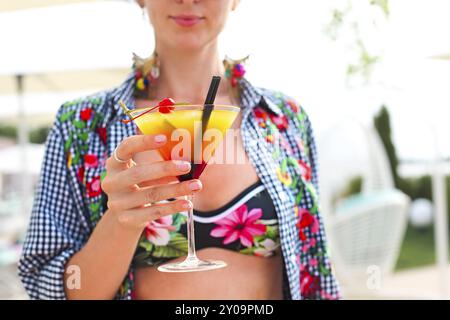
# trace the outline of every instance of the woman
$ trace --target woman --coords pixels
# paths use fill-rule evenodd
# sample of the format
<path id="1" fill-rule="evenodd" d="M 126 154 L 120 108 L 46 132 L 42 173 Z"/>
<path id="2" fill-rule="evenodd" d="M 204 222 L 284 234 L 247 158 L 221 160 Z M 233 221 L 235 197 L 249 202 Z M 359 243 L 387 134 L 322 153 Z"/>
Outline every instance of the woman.
<path id="1" fill-rule="evenodd" d="M 135 59 L 134 72 L 119 88 L 63 104 L 48 138 L 42 173 L 18 271 L 31 298 L 78 299 L 324 299 L 340 299 L 339 287 L 331 271 L 316 190 L 318 186 L 314 139 L 310 122 L 304 110 L 290 98 L 280 93 L 254 87 L 245 79 L 242 64 L 230 60 L 220 61 L 217 47 L 218 37 L 224 26 L 229 12 L 237 8 L 239 0 L 140 0 L 139 5 L 147 11 L 155 32 L 155 55 L 149 60 Z M 178 183 L 175 177 L 189 171 L 189 163 L 160 160 L 157 150 L 168 141 L 164 135 L 144 136 L 137 134 L 135 125 L 120 122 L 126 117 L 118 102 L 138 108 L 156 105 L 162 98 L 171 97 L 176 101 L 203 102 L 212 75 L 220 75 L 228 81 L 222 81 L 215 102 L 222 104 L 240 105 L 241 111 L 232 127 L 239 130 L 237 149 L 248 160 L 238 164 L 212 164 L 207 166 L 200 178 Z M 193 206 L 195 210 L 195 226 L 199 258 L 226 260 L 228 267 L 211 271 L 173 274 L 158 272 L 156 266 L 166 261 L 181 261 L 186 254 L 185 221 L 180 213 Z M 195 194 L 194 204 L 182 198 L 188 194 Z M 165 199 L 175 200 L 146 206 Z"/>

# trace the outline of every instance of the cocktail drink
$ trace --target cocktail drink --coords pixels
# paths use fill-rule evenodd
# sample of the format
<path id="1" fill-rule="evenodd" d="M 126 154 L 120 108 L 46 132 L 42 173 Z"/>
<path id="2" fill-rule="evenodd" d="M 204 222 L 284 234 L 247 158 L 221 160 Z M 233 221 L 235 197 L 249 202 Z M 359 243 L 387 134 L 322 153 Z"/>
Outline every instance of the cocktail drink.
<path id="1" fill-rule="evenodd" d="M 173 104 L 173 105 L 131 110 L 127 112 L 143 134 L 165 134 L 168 142 L 158 150 L 164 160 L 183 160 L 191 162 L 191 171 L 187 174 L 177 177 L 181 181 L 199 178 L 208 162 L 213 156 L 216 149 L 225 136 L 226 132 L 232 125 L 239 112 L 239 107 L 224 105 L 203 105 Z M 201 260 L 197 258 L 195 251 L 195 240 L 194 231 L 193 208 L 187 212 L 187 223 L 188 255 L 184 261 L 177 263 L 170 263 L 159 266 L 157 270 L 165 272 L 186 272 L 211 270 L 226 266 L 226 262 L 215 260 Z M 185 197 L 192 201 L 194 196 L 189 195 Z M 209 113 L 205 124 L 205 112 Z"/>

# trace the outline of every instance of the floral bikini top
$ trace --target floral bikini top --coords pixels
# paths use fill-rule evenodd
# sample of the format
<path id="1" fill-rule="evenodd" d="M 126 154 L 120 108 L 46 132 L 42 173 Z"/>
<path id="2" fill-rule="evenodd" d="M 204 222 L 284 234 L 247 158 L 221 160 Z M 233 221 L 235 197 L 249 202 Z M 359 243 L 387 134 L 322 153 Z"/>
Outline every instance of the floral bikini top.
<path id="1" fill-rule="evenodd" d="M 196 242 L 196 249 L 211 247 L 223 248 L 245 254 L 263 257 L 269 257 L 276 254 L 279 243 L 278 221 L 274 205 L 267 191 L 262 183 L 258 181 L 244 190 L 227 204 L 217 210 L 209 211 L 202 211 L 194 210 L 194 223 Z M 150 222 L 145 229 L 140 239 L 133 261 L 133 266 L 155 266 L 174 258 L 186 255 L 188 246 L 187 241 L 187 215 L 184 211 L 173 215 L 166 216 Z"/>

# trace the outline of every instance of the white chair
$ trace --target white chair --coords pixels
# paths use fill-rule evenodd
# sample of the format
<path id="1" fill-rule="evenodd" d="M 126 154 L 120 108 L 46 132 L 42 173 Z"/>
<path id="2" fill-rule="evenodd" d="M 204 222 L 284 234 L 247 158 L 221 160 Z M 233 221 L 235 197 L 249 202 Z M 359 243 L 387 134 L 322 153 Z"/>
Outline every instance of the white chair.
<path id="1" fill-rule="evenodd" d="M 393 272 L 404 236 L 407 223 L 407 215 L 410 199 L 404 194 L 398 190 L 394 189 L 392 176 L 387 157 L 380 139 L 374 128 L 355 122 L 347 122 L 340 122 L 319 139 L 320 170 L 322 204 L 325 215 L 325 225 L 328 234 L 332 261 L 345 298 L 376 296 L 379 292 L 378 284 L 382 285 L 382 279 L 388 276 Z M 347 183 L 354 176 L 360 176 L 362 180 L 362 189 L 361 193 L 345 198 L 338 198 L 342 193 L 343 181 Z M 336 153 L 337 146 L 349 148 Z"/>
<path id="2" fill-rule="evenodd" d="M 335 264 L 338 277 L 345 291 L 350 296 L 364 296 L 377 295 L 382 287 L 382 280 L 393 272 L 397 260 L 407 224 L 407 213 L 410 199 L 400 191 L 392 189 L 383 191 L 363 193 L 343 200 L 337 207 L 334 215 L 328 220 L 331 231 L 330 238 L 333 259 Z"/>

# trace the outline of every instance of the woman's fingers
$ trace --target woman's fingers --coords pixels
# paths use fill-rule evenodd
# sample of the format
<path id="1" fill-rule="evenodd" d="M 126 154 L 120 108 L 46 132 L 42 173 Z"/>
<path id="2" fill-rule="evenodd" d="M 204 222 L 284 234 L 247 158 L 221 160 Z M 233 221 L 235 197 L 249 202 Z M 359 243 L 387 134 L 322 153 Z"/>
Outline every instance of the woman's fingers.
<path id="1" fill-rule="evenodd" d="M 106 170 L 122 170 L 128 168 L 129 163 L 130 161 L 136 153 L 159 148 L 166 143 L 166 139 L 165 135 L 157 134 L 159 135 L 137 135 L 131 136 L 126 138 L 120 143 L 115 151 L 116 157 L 120 160 L 126 161 L 126 164 L 119 161 L 113 156 L 107 159 L 106 166 Z"/>
<path id="2" fill-rule="evenodd" d="M 163 185 L 168 184 L 177 183 L 180 181 L 175 177 L 163 177 L 163 178 L 152 180 L 145 181 L 138 184 L 139 189 L 140 188 L 143 188 L 147 187 Z"/>
<path id="3" fill-rule="evenodd" d="M 166 177 L 175 177 L 189 172 L 191 167 L 189 162 L 183 161 L 159 161 L 154 163 L 148 163 L 134 166 L 128 169 L 119 172 L 108 181 L 105 182 L 105 187 L 109 189 L 108 183 L 116 190 L 129 190 L 135 186 L 147 181 L 160 179 Z"/>
<path id="4" fill-rule="evenodd" d="M 135 227 L 144 228 L 149 221 L 155 220 L 165 216 L 170 215 L 182 211 L 186 211 L 192 207 L 192 203 L 188 200 L 180 199 L 169 202 L 155 204 L 146 207 L 128 210 L 123 211 L 119 214 L 118 219 L 121 224 L 130 226 Z"/>
<path id="5" fill-rule="evenodd" d="M 108 209 L 115 211 L 123 211 L 139 207 L 147 204 L 178 197 L 196 192 L 202 189 L 202 185 L 200 180 L 195 179 L 193 180 L 186 181 L 179 183 L 166 185 L 155 187 L 144 188 L 129 194 L 125 197 L 121 197 L 116 200 L 108 200 Z"/>
<path id="6" fill-rule="evenodd" d="M 127 138 L 119 144 L 113 155 L 107 161 L 106 165 L 107 175 L 102 181 L 102 189 L 108 196 L 108 210 L 125 226 L 143 228 L 148 222 L 170 214 L 187 210 L 192 206 L 192 202 L 179 197 L 201 190 L 202 186 L 201 181 L 196 179 L 182 182 L 178 182 L 176 177 L 187 173 L 192 169 L 190 163 L 186 161 L 159 161 L 137 165 L 132 163 L 132 158 L 138 153 L 159 148 L 165 144 L 166 140 L 165 135 L 135 135 Z M 163 201 L 168 199 L 173 199 L 173 201 Z"/>

